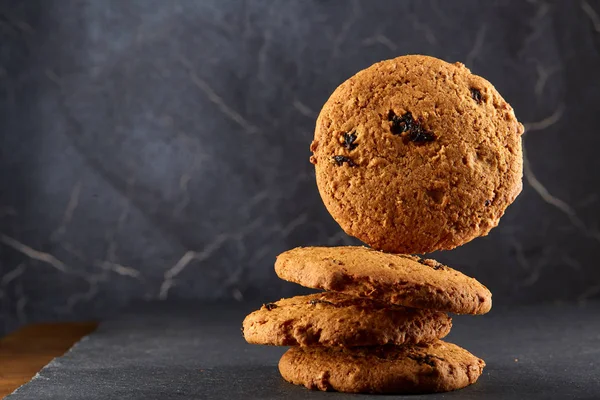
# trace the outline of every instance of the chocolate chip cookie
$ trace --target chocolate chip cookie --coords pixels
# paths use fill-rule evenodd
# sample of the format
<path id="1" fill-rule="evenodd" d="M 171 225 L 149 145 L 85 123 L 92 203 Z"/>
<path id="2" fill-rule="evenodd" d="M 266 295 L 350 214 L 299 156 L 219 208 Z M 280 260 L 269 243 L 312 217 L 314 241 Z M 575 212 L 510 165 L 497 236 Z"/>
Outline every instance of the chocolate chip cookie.
<path id="1" fill-rule="evenodd" d="M 374 248 L 395 253 L 419 254 L 454 248 L 480 236 L 487 235 L 522 189 L 522 158 L 521 137 L 524 127 L 517 120 L 512 109 L 490 82 L 472 73 L 461 63 L 449 63 L 429 56 L 411 55 L 380 62 L 354 75 L 337 88 L 323 107 L 317 121 L 314 139 L 310 147 L 319 191 L 327 209 L 344 230 Z"/>
<path id="2" fill-rule="evenodd" d="M 446 313 L 429 310 L 423 310 L 382 303 L 365 298 L 360 298 L 334 292 L 327 292 L 303 296 L 299 296 L 266 304 L 260 309 L 247 316 L 243 323 L 244 337 L 249 343 L 284 346 L 342 346 L 346 347 L 394 344 L 398 345 L 431 342 L 446 336 L 451 328 L 451 319 Z"/>
<path id="3" fill-rule="evenodd" d="M 492 308 L 491 292 L 478 281 L 436 261 L 407 255 L 390 254 L 359 246 L 342 246 L 340 247 L 301 247 L 284 252 L 278 256 L 275 265 L 275 271 L 280 278 L 308 287 L 346 293 L 353 296 L 367 297 L 378 301 L 411 307 L 451 312 L 461 314 L 484 314 Z"/>
<path id="4" fill-rule="evenodd" d="M 326 391 L 331 390 L 356 393 L 396 393 L 400 394 L 417 393 L 444 392 L 459 389 L 476 382 L 485 367 L 485 362 L 459 346 L 441 341 L 421 346 L 394 346 L 355 348 L 295 347 L 288 350 L 282 357 L 279 363 L 279 370 L 284 379 L 294 384 L 303 385 L 309 389 Z"/>

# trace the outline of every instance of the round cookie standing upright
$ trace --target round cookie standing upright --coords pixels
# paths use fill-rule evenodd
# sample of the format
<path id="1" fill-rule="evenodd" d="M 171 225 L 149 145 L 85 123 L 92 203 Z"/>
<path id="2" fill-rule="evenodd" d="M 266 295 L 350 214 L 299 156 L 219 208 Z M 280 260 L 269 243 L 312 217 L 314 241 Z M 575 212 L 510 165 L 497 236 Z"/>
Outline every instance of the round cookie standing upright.
<path id="1" fill-rule="evenodd" d="M 512 203 L 522 189 L 522 160 L 521 137 L 524 128 L 517 120 L 511 107 L 488 81 L 472 73 L 461 63 L 450 64 L 432 57 L 412 55 L 380 62 L 358 73 L 339 86 L 325 104 L 317 120 L 311 160 L 315 164 L 318 189 L 328 210 L 346 232 L 377 249 L 397 253 L 423 253 L 454 248 L 488 232 L 497 225 L 506 208 Z"/>

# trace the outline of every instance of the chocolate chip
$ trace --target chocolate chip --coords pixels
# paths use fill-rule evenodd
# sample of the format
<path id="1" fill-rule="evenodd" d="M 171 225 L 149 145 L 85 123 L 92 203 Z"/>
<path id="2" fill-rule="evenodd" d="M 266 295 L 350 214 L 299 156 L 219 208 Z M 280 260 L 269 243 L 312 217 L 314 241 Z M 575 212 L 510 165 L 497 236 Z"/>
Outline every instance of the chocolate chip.
<path id="1" fill-rule="evenodd" d="M 355 142 L 357 138 L 356 134 L 352 132 L 353 133 L 344 133 L 343 136 L 344 143 L 343 144 L 347 149 L 351 151 L 357 147 L 357 144 L 353 142 Z"/>
<path id="2" fill-rule="evenodd" d="M 336 155 L 332 157 L 333 161 L 339 166 L 340 166 L 344 163 L 346 163 L 349 165 L 347 166 L 353 167 L 357 165 L 348 157 L 340 155 Z"/>
<path id="3" fill-rule="evenodd" d="M 491 205 L 492 201 L 490 200 L 485 200 L 484 205 L 487 207 Z"/>
<path id="4" fill-rule="evenodd" d="M 482 93 L 478 89 L 474 88 L 470 88 L 472 98 L 479 104 L 481 104 L 483 99 Z"/>
<path id="5" fill-rule="evenodd" d="M 272 303 L 268 303 L 264 305 L 265 308 L 269 311 L 270 311 L 278 307 L 276 304 Z"/>
<path id="6" fill-rule="evenodd" d="M 403 133 L 411 130 L 414 126 L 414 120 L 412 114 L 409 112 L 399 117 L 394 112 L 390 110 L 388 114 L 388 120 L 392 122 L 391 129 L 392 134 L 399 135 Z"/>
<path id="7" fill-rule="evenodd" d="M 422 125 L 420 121 L 413 118 L 412 113 L 408 112 L 399 117 L 392 111 L 390 110 L 388 114 L 388 120 L 391 121 L 391 134 L 398 135 L 408 132 L 407 137 L 411 142 L 418 143 L 430 142 L 435 140 L 435 135 L 431 132 L 427 131 Z"/>
<path id="8" fill-rule="evenodd" d="M 435 140 L 435 136 L 430 132 L 426 131 L 420 124 L 418 125 L 417 125 L 415 129 L 410 131 L 409 134 L 409 140 L 413 142 L 418 143 L 430 142 Z"/>

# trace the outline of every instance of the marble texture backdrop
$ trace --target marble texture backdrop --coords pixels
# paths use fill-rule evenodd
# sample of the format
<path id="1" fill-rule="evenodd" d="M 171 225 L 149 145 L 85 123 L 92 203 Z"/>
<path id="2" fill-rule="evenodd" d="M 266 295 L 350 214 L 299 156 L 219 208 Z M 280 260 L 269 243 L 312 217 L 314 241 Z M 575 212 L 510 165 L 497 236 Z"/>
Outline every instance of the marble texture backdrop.
<path id="1" fill-rule="evenodd" d="M 227 299 L 258 302 L 298 293 L 299 287 L 277 280 L 272 267 L 276 254 L 297 245 L 343 245 L 357 242 L 347 237 L 329 216 L 317 192 L 308 149 L 318 111 L 335 87 L 353 73 L 379 60 L 410 53 L 422 53 L 465 64 L 494 83 L 526 125 L 524 140 L 526 159 L 523 192 L 491 235 L 435 257 L 481 280 L 493 291 L 495 305 L 541 301 L 581 301 L 600 296 L 599 170 L 600 166 L 600 2 L 595 0 L 506 0 L 322 1 L 124 0 L 0 0 L 0 332 L 15 328 L 18 324 L 47 319 L 99 318 L 136 299 Z"/>

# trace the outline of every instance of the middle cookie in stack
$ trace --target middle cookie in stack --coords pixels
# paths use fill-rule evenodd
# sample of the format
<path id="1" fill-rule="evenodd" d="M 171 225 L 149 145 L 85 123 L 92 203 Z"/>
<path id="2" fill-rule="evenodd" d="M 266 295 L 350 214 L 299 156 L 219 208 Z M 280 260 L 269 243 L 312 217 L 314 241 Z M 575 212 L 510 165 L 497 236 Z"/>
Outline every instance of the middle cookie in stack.
<path id="1" fill-rule="evenodd" d="M 362 247 L 314 247 L 293 249 L 280 255 L 274 268 L 280 278 L 312 288 L 328 290 L 328 292 L 296 297 L 266 304 L 259 310 L 246 317 L 243 324 L 244 335 L 248 343 L 294 347 L 284 354 L 279 365 L 280 372 L 286 380 L 312 389 L 379 393 L 402 392 L 434 392 L 458 389 L 475 382 L 483 370 L 484 362 L 458 346 L 439 340 L 448 334 L 451 328 L 451 319 L 445 312 L 464 314 L 484 314 L 491 308 L 491 292 L 479 282 L 433 260 L 424 260 L 417 257 L 383 253 Z"/>

